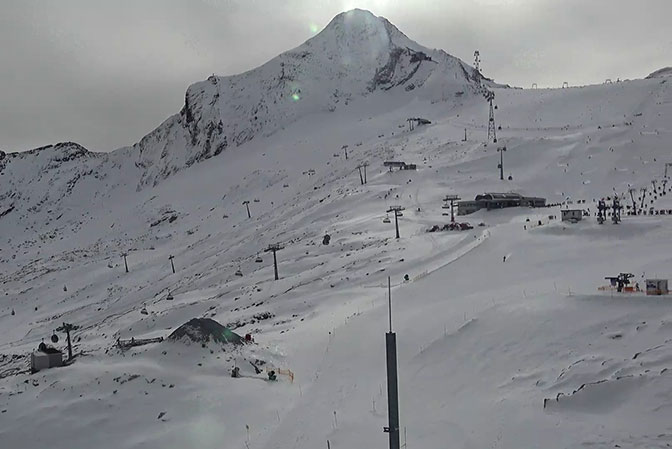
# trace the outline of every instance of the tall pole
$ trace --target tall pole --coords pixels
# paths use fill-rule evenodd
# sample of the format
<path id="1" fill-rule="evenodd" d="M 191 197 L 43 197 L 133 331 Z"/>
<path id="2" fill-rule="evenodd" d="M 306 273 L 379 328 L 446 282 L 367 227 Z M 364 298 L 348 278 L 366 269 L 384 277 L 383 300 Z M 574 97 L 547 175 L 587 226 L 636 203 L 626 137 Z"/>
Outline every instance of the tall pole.
<path id="1" fill-rule="evenodd" d="M 174 257 L 175 256 L 171 255 L 170 254 L 169 259 L 171 263 L 172 273 L 175 274 L 175 270 L 174 263 L 173 261 Z"/>
<path id="2" fill-rule="evenodd" d="M 363 165 L 364 171 L 364 184 L 368 183 L 367 182 L 367 173 L 366 168 L 368 165 L 368 164 L 366 161 Z"/>
<path id="3" fill-rule="evenodd" d="M 244 200 L 242 204 L 246 206 L 246 210 L 247 212 L 248 218 L 251 218 L 251 215 L 249 207 L 249 202 L 248 200 Z"/>
<path id="4" fill-rule="evenodd" d="M 506 150 L 506 149 L 505 145 L 504 147 L 500 147 L 496 150 L 499 152 L 500 152 L 500 162 L 499 166 L 500 170 L 500 180 L 504 180 L 503 169 L 503 154 Z"/>
<path id="5" fill-rule="evenodd" d="M 392 331 L 392 322 L 391 301 L 391 278 L 392 277 L 388 276 L 388 304 L 389 324 L 390 334 Z"/>
<path id="6" fill-rule="evenodd" d="M 635 189 L 631 188 L 629 191 L 631 197 L 633 208 L 633 215 L 637 215 L 636 201 L 635 201 L 634 197 L 634 193 Z"/>
<path id="7" fill-rule="evenodd" d="M 67 342 L 68 348 L 68 354 L 69 360 L 71 360 L 73 356 L 72 351 L 71 339 L 70 334 L 70 327 L 66 327 Z"/>
<path id="8" fill-rule="evenodd" d="M 394 211 L 395 219 L 396 237 L 398 240 L 400 237 L 398 223 L 398 211 L 396 210 Z"/>
<path id="9" fill-rule="evenodd" d="M 399 229 L 398 224 L 398 215 L 400 211 L 404 210 L 404 208 L 400 206 L 391 206 L 387 212 L 387 213 L 394 212 L 395 220 L 396 238 L 399 239 L 400 237 Z"/>
<path id="10" fill-rule="evenodd" d="M 68 360 L 72 360 L 73 356 L 72 350 L 71 337 L 70 332 L 79 329 L 79 326 L 73 325 L 68 323 L 64 323 L 59 327 L 55 331 L 65 332 L 67 337 L 68 353 Z"/>
<path id="11" fill-rule="evenodd" d="M 129 273 L 129 270 L 127 262 L 127 255 L 129 255 L 125 252 L 123 252 L 122 255 L 124 259 L 125 267 L 125 272 L 128 273 Z"/>
<path id="12" fill-rule="evenodd" d="M 489 107 L 490 111 L 489 110 L 488 129 L 488 141 L 492 140 L 493 143 L 497 143 L 495 118 L 494 116 L 493 101 L 495 96 L 494 92 L 490 91 L 487 97 L 489 103 Z"/>
<path id="13" fill-rule="evenodd" d="M 274 243 L 276 244 L 270 244 L 269 247 L 264 250 L 264 252 L 273 252 L 274 268 L 274 270 L 275 280 L 279 280 L 278 267 L 276 253 L 280 250 L 285 248 L 278 243 Z"/>
<path id="14" fill-rule="evenodd" d="M 455 223 L 454 213 L 454 209 L 455 201 L 462 199 L 459 196 L 455 195 L 446 195 L 445 199 L 444 197 L 444 202 L 450 202 L 451 223 Z M 443 209 L 447 208 L 448 207 L 444 204 Z"/>
<path id="15" fill-rule="evenodd" d="M 399 422 L 398 387 L 397 366 L 396 341 L 396 335 L 392 330 L 391 293 L 391 284 L 390 277 L 388 277 L 388 296 L 389 312 L 390 330 L 386 335 L 386 351 L 387 373 L 388 407 L 388 427 L 383 430 L 389 434 L 389 449 L 400 449 Z"/>
<path id="16" fill-rule="evenodd" d="M 503 149 L 500 149 L 500 180 L 502 180 L 504 179 L 503 174 Z"/>

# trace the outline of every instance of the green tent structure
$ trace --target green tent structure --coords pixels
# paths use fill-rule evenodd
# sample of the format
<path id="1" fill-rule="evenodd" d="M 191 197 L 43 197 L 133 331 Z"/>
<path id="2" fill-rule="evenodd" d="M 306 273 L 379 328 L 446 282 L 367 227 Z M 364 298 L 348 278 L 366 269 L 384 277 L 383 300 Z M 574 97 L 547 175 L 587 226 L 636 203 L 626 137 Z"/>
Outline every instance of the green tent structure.
<path id="1" fill-rule="evenodd" d="M 245 339 L 228 328 L 222 325 L 216 321 L 208 318 L 194 318 L 174 330 L 167 339 L 177 341 L 192 341 L 198 343 L 216 342 L 222 344 L 230 344 L 239 345 L 245 343 Z"/>

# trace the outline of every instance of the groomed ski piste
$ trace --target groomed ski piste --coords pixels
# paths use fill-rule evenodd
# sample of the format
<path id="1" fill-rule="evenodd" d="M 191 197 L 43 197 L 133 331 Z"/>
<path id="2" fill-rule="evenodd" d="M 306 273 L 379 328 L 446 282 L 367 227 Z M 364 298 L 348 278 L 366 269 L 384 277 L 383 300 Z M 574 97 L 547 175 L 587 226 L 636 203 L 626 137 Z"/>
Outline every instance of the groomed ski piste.
<path id="1" fill-rule="evenodd" d="M 317 448 L 385 447 L 387 418 L 384 333 L 388 331 L 387 278 L 392 280 L 393 327 L 397 334 L 402 441 L 410 448 L 557 448 L 670 447 L 672 437 L 672 297 L 598 290 L 607 277 L 630 271 L 641 286 L 646 278 L 672 278 L 672 215 L 624 215 L 621 224 L 596 224 L 596 200 L 617 194 L 629 205 L 628 189 L 647 187 L 646 208 L 672 209 L 672 192 L 652 194 L 652 180 L 662 181 L 666 162 L 672 162 L 672 79 L 664 71 L 653 78 L 561 89 L 516 89 L 481 80 L 495 95 L 498 142 L 486 144 L 488 107 L 478 83 L 445 54 L 415 46 L 433 57 L 416 68 L 398 67 L 404 75 L 389 88 L 360 89 L 358 83 L 372 73 L 359 71 L 346 103 L 324 109 L 310 106 L 290 119 L 268 112 L 274 126 L 220 152 L 205 151 L 188 163 L 191 143 L 181 144 L 172 126 L 186 115 L 174 116 L 144 140 L 141 158 L 131 146 L 103 156 L 70 143 L 26 153 L 5 155 L 0 165 L 0 448 Z M 370 13 L 356 10 L 337 17 L 310 45 L 328 45 L 332 55 L 350 55 L 348 65 L 364 68 L 371 51 L 353 51 L 354 46 L 386 41 L 417 45 Z M 431 226 L 449 223 L 442 199 L 452 193 L 466 200 L 485 192 L 513 192 L 546 198 L 551 207 L 484 210 L 456 218 L 473 226 L 471 230 L 426 233 Z M 238 346 L 165 341 L 121 350 L 116 339 L 163 337 L 194 317 L 209 317 L 243 335 L 251 333 L 256 343 Z M 70 365 L 29 374 L 29 354 L 65 321 L 81 327 L 73 333 L 76 360 Z M 282 108 L 312 101 L 310 93 L 331 82 L 347 85 L 348 77 L 314 78 L 309 61 L 300 68 Z M 560 221 L 561 208 L 591 208 L 591 216 L 575 224 Z M 256 359 L 285 372 L 273 383 L 248 364 Z M 385 224 L 386 211 L 395 204 L 404 207 L 396 240 L 393 217 Z M 285 246 L 277 254 L 280 280 L 274 281 L 272 254 L 263 251 L 273 242 Z M 192 85 L 191 92 L 230 82 L 224 77 Z M 389 171 L 384 161 L 405 161 L 418 169 Z M 409 132 L 407 118 L 422 117 L 432 121 Z M 204 111 L 193 132 L 209 138 Z M 499 179 L 497 148 L 504 146 L 504 182 Z M 361 184 L 357 166 L 367 162 L 367 184 Z M 257 69 L 239 76 L 269 78 Z M 315 84 L 295 93 L 306 76 Z M 240 366 L 242 377 L 231 378 L 232 366 Z"/>

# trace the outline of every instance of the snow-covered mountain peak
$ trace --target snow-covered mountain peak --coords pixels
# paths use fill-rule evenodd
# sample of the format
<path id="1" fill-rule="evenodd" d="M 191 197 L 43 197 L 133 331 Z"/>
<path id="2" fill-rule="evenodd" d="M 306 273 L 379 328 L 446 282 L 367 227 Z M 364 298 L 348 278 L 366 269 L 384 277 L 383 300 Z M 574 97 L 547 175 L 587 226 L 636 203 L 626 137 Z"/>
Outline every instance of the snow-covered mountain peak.
<path id="1" fill-rule="evenodd" d="M 299 48 L 307 47 L 318 48 L 334 56 L 341 56 L 343 65 L 351 65 L 366 62 L 375 62 L 379 64 L 386 62 L 393 47 L 418 49 L 419 45 L 409 39 L 385 18 L 378 17 L 365 10 L 355 9 L 337 15 L 319 34 L 309 40 Z"/>
<path id="2" fill-rule="evenodd" d="M 176 173 L 225 152 L 231 162 L 240 157 L 238 147 L 256 138 L 265 138 L 303 119 L 321 114 L 342 113 L 365 119 L 372 115 L 356 105 L 365 103 L 369 111 L 390 111 L 389 107 L 402 108 L 419 100 L 444 102 L 449 109 L 479 90 L 473 69 L 443 51 L 428 49 L 412 41 L 387 20 L 362 10 L 353 10 L 338 15 L 319 33 L 297 47 L 279 55 L 258 68 L 233 76 L 212 76 L 188 87 L 182 110 L 169 118 L 134 145 L 108 153 L 94 153 L 73 142 L 55 144 L 22 153 L 0 153 L 0 174 L 6 175 L 0 190 L 0 211 L 11 210 L 16 219 L 22 219 L 28 211 L 59 210 L 64 201 L 85 204 L 93 197 L 121 186 L 140 190 L 154 186 Z M 343 130 L 343 138 L 347 139 L 349 131 Z M 333 150 L 325 146 L 322 151 Z"/>
<path id="3" fill-rule="evenodd" d="M 144 170 L 139 186 L 155 185 L 168 176 L 184 168 L 217 155 L 229 148 L 235 148 L 259 136 L 267 136 L 303 117 L 318 113 L 333 112 L 375 92 L 392 92 L 402 104 L 416 98 L 450 100 L 457 92 L 466 93 L 478 91 L 474 77 L 480 76 L 458 59 L 442 51 L 427 49 L 412 41 L 387 20 L 362 10 L 352 10 L 338 15 L 318 34 L 299 46 L 281 54 L 259 67 L 239 75 L 210 77 L 189 87 L 185 96 L 185 104 L 179 115 L 173 116 L 134 147 L 138 156 L 137 165 Z"/>

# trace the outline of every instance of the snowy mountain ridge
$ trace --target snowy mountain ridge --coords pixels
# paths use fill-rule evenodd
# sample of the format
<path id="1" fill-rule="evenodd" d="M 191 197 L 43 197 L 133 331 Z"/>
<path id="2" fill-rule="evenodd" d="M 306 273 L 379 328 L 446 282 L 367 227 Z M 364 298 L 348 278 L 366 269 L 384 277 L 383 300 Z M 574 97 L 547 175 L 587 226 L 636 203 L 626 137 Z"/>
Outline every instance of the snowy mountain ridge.
<path id="1" fill-rule="evenodd" d="M 314 114 L 340 110 L 369 96 L 396 97 L 398 105 L 416 99 L 440 98 L 451 103 L 457 95 L 469 96 L 478 91 L 475 81 L 478 77 L 484 86 L 495 85 L 461 61 L 440 50 L 430 50 L 412 41 L 387 20 L 362 9 L 338 14 L 321 32 L 298 47 L 282 54 L 259 67 L 239 75 L 221 77 L 214 76 L 188 87 L 183 108 L 134 145 L 106 153 L 92 152 L 75 143 L 60 143 L 21 153 L 9 153 L 0 160 L 0 173 L 7 181 L 0 186 L 0 211 L 7 213 L 35 210 L 45 204 L 50 204 L 49 209 L 58 211 L 61 203 L 75 193 L 84 196 L 108 195 L 120 185 L 134 184 L 137 190 L 155 185 L 181 170 L 235 148 L 259 136 L 267 137 L 299 119 Z M 77 192 L 76 184 L 84 186 Z"/>
<path id="2" fill-rule="evenodd" d="M 476 91 L 472 81 L 477 77 L 487 81 L 458 59 L 440 50 L 430 50 L 410 40 L 387 20 L 362 10 L 354 10 L 337 15 L 323 31 L 295 49 L 286 52 L 257 68 L 239 75 L 227 76 L 212 76 L 187 88 L 183 110 L 170 118 L 132 147 L 137 166 L 144 170 L 138 186 L 155 185 L 170 174 L 219 154 L 230 146 L 238 146 L 260 134 L 267 135 L 307 114 L 334 110 L 372 92 L 402 87 L 407 91 L 422 87 L 427 82 L 433 82 L 435 88 L 448 89 L 448 93 L 462 91 Z M 128 153 L 121 149 L 108 154 L 110 158 L 128 157 Z M 49 146 L 24 153 L 29 154 L 59 146 Z"/>

